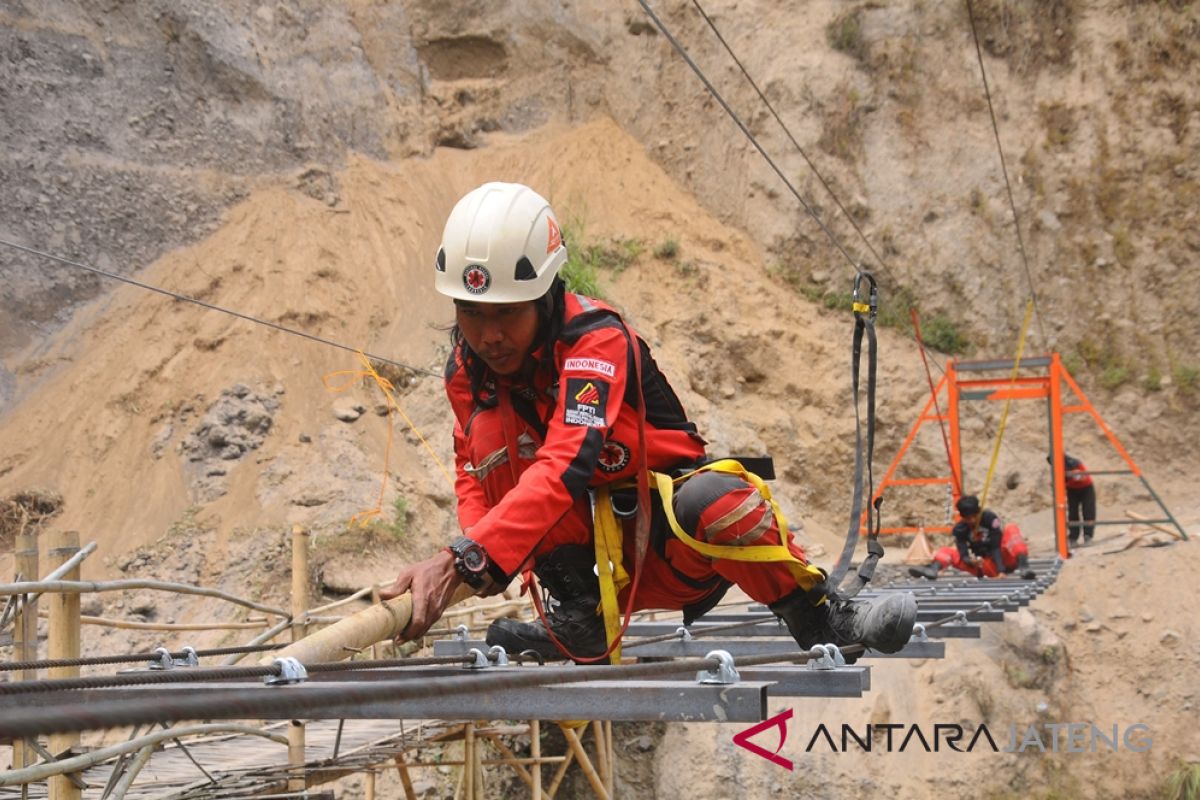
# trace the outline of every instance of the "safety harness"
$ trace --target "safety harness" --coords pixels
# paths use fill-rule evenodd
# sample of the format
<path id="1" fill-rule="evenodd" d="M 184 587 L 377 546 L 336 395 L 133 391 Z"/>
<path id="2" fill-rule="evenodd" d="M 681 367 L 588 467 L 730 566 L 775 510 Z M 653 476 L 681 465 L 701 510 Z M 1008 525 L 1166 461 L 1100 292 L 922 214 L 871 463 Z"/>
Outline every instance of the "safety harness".
<path id="1" fill-rule="evenodd" d="M 687 546 L 708 558 L 750 562 L 783 562 L 815 607 L 831 599 L 854 597 L 871 579 L 884 551 L 878 540 L 880 497 L 867 507 L 867 555 L 848 587 L 839 589 L 857 545 L 863 510 L 863 475 L 865 462 L 868 496 L 873 493 L 872 463 L 874 443 L 877 346 L 875 323 L 878 307 L 878 289 L 873 275 L 861 270 L 854 281 L 852 309 L 855 317 L 852 352 L 852 384 L 855 413 L 855 466 L 849 530 L 843 550 L 832 574 L 799 559 L 788 549 L 788 525 L 766 482 L 735 459 L 721 459 L 677 475 L 648 470 L 645 441 L 645 407 L 641 384 L 641 357 L 635 333 L 622 322 L 630 345 L 638 391 L 638 453 L 635 566 L 632 579 L 624 564 L 623 527 L 612 510 L 612 490 L 629 488 L 629 484 L 605 484 L 592 491 L 595 553 L 607 647 L 603 654 L 591 658 L 573 655 L 552 633 L 538 591 L 531 591 L 534 604 L 552 642 L 564 655 L 578 662 L 621 661 L 620 642 L 631 621 L 633 604 L 650 540 L 650 496 L 653 488 L 674 537 Z M 675 486 L 707 470 L 734 475 L 749 483 L 768 505 L 779 530 L 780 545 L 720 545 L 699 541 L 684 530 L 675 516 L 672 503 Z M 866 446 L 864 455 L 862 422 L 859 412 L 860 361 L 864 334 L 868 344 Z M 620 614 L 618 596 L 629 587 L 623 622 Z M 867 302 L 861 302 L 863 280 L 868 283 Z"/>

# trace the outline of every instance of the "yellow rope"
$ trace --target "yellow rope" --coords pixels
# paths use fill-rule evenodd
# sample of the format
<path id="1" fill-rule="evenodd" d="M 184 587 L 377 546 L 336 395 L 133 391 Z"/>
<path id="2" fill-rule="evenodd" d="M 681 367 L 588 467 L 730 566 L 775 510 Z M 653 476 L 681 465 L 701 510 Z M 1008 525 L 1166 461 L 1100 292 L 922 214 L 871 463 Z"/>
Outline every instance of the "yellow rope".
<path id="1" fill-rule="evenodd" d="M 1012 400 L 1011 395 L 1005 403 L 989 467 L 980 499 L 980 508 L 986 508 L 987 498 L 997 463 L 1000 449 Z M 1010 381 L 1010 385 L 1015 386 L 1028 330 L 1031 321 L 1034 308 L 1032 296 L 1027 304 L 1019 338 Z"/>
<path id="2" fill-rule="evenodd" d="M 379 374 L 368 357 L 361 351 L 355 351 L 364 368 L 360 370 L 341 370 L 323 375 L 322 380 L 329 391 L 342 392 L 354 386 L 362 378 L 372 378 L 385 397 L 388 409 L 387 439 L 385 449 L 383 474 L 380 491 L 375 507 L 354 515 L 350 520 L 349 525 L 363 527 L 369 519 L 381 515 L 383 501 L 389 473 L 390 457 L 393 438 L 393 426 L 390 418 L 393 410 L 399 413 L 429 453 L 450 485 L 454 486 L 454 481 L 449 472 L 410 417 L 406 414 L 396 399 L 394 385 L 386 378 Z M 344 382 L 334 383 L 333 378 L 344 377 Z"/>

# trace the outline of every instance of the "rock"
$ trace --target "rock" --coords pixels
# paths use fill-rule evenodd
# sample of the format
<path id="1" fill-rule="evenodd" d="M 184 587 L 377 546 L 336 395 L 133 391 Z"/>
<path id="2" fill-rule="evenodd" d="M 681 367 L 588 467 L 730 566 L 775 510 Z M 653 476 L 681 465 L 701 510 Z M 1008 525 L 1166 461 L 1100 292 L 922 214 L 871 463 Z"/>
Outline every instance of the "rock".
<path id="1" fill-rule="evenodd" d="M 335 402 L 333 409 L 333 414 L 336 419 L 348 423 L 356 421 L 365 411 L 365 407 L 349 399 L 343 398 Z"/>
<path id="2" fill-rule="evenodd" d="M 298 438 L 300 443 L 311 443 L 312 439 L 309 435 L 305 433 L 301 433 Z"/>
<path id="3" fill-rule="evenodd" d="M 1100 632 L 1104 630 L 1103 624 L 1096 622 L 1091 622 L 1085 626 L 1085 630 L 1090 633 L 1096 633 Z"/>
<path id="4" fill-rule="evenodd" d="M 1178 633 L 1170 629 L 1166 629 L 1160 637 L 1160 643 L 1170 646 L 1177 645 L 1181 637 Z"/>
<path id="5" fill-rule="evenodd" d="M 1079 610 L 1079 620 L 1084 623 L 1087 623 L 1093 621 L 1095 617 L 1087 606 L 1081 606 Z"/>

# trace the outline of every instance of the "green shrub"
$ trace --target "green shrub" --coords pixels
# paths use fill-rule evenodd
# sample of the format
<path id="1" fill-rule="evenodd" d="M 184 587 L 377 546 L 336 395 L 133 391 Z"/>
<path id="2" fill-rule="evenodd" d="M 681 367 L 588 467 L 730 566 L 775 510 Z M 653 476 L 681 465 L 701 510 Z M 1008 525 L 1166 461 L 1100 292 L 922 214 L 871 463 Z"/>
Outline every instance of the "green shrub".
<path id="1" fill-rule="evenodd" d="M 1115 389 L 1127 382 L 1130 376 L 1130 371 L 1128 367 L 1121 363 L 1109 363 L 1104 369 L 1101 374 L 1100 379 L 1101 385 L 1105 388 L 1111 390 Z"/>
<path id="2" fill-rule="evenodd" d="M 654 253 L 655 257 L 665 260 L 673 260 L 679 255 L 679 245 L 677 241 L 673 239 L 667 239 L 657 247 Z"/>
<path id="3" fill-rule="evenodd" d="M 1163 800 L 1200 800 L 1200 763 L 1193 762 L 1191 763 L 1183 763 L 1168 776 L 1163 791 Z"/>
<path id="4" fill-rule="evenodd" d="M 1191 365 L 1177 365 L 1172 369 L 1173 380 L 1178 389 L 1186 393 L 1189 393 L 1196 389 L 1198 381 L 1200 381 L 1200 369 Z"/>
<path id="5" fill-rule="evenodd" d="M 1149 392 L 1156 392 L 1161 390 L 1162 386 L 1162 375 L 1157 366 L 1151 366 L 1143 380 L 1142 384 L 1144 389 Z"/>
<path id="6" fill-rule="evenodd" d="M 404 537 L 408 531 L 408 508 L 406 499 L 401 496 L 397 496 L 393 503 L 394 516 L 392 522 L 383 526 L 384 530 L 394 538 L 399 539 Z"/>

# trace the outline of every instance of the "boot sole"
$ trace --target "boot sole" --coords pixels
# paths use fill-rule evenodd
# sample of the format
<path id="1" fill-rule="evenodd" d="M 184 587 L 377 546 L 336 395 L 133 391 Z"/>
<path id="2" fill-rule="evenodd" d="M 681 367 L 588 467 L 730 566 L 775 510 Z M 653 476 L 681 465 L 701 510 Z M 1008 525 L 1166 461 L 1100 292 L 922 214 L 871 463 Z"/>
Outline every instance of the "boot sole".
<path id="1" fill-rule="evenodd" d="M 882 603 L 872 610 L 870 618 L 870 627 L 885 632 L 879 638 L 863 642 L 868 647 L 883 653 L 894 653 L 900 651 L 909 641 L 917 619 L 918 607 L 915 597 L 912 593 L 892 594 Z"/>

